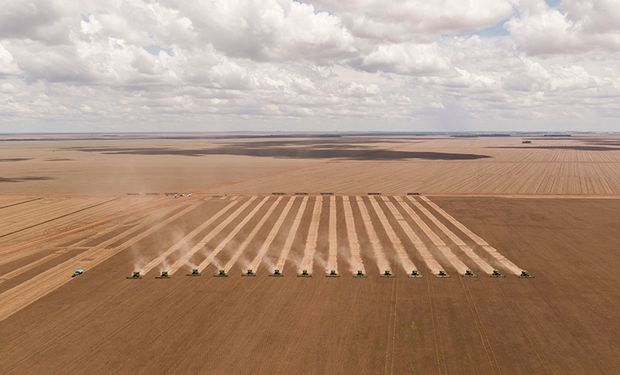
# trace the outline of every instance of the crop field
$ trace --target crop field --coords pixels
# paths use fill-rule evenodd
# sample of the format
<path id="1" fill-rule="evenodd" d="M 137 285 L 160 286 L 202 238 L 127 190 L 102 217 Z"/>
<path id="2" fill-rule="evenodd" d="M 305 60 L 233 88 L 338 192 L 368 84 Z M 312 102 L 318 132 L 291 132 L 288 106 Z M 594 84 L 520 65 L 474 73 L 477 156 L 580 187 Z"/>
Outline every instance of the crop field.
<path id="1" fill-rule="evenodd" d="M 266 147 L 251 146 L 267 154 L 278 152 L 280 156 L 234 155 L 236 142 L 250 148 L 249 140 L 215 141 L 197 151 L 197 141 L 161 141 L 74 141 L 69 151 L 65 142 L 32 142 L 32 160 L 25 160 L 12 142 L 0 152 L 6 166 L 0 204 L 0 374 L 79 372 L 98 373 L 316 373 L 421 374 L 478 373 L 509 374 L 534 373 L 614 374 L 620 372 L 620 325 L 616 317 L 620 304 L 620 279 L 614 271 L 620 264 L 616 246 L 620 233 L 619 153 L 615 138 L 533 139 L 534 149 L 523 150 L 519 139 L 394 139 L 308 139 L 264 140 Z M 77 155 L 86 155 L 94 169 L 82 180 L 71 177 L 82 170 Z M 355 148 L 345 158 L 315 154 Z M 113 177 L 104 174 L 120 157 L 125 161 Z M 427 159 L 395 157 L 396 152 L 423 153 Z M 453 160 L 429 160 L 429 153 L 450 154 Z M 155 174 L 156 163 L 163 163 L 165 173 Z M 476 170 L 480 179 L 462 177 Z M 85 272 L 72 278 L 76 268 Z M 131 169 L 142 175 L 127 175 Z"/>

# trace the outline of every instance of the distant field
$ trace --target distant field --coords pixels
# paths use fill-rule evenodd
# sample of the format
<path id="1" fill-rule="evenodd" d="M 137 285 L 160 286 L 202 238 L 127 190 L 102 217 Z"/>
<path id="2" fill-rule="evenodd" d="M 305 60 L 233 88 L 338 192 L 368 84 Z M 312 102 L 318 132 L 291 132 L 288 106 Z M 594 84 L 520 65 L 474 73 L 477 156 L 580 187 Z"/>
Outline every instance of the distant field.
<path id="1" fill-rule="evenodd" d="M 295 191 L 356 193 L 374 191 L 394 194 L 415 191 L 431 194 L 542 194 L 611 195 L 620 194 L 620 138 L 593 136 L 559 138 L 533 138 L 531 144 L 523 144 L 520 137 L 451 138 L 447 137 L 374 137 L 218 139 L 143 139 L 3 142 L 0 152 L 0 193 L 18 193 L 121 194 L 133 192 L 200 191 L 204 192 L 269 193 L 273 191 Z"/>

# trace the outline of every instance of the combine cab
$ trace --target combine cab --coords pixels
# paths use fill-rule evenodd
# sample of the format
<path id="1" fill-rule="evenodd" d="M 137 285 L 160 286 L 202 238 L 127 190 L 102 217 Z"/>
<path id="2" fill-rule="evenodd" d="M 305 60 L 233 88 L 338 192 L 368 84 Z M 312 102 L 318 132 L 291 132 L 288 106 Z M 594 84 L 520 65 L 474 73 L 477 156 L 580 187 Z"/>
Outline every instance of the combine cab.
<path id="1" fill-rule="evenodd" d="M 72 278 L 75 277 L 82 275 L 84 273 L 84 269 L 80 268 L 79 268 L 77 269 L 76 269 L 72 275 Z"/>
<path id="2" fill-rule="evenodd" d="M 129 279 L 142 279 L 142 276 L 140 272 L 138 271 L 133 271 L 131 275 L 126 278 Z"/>
<path id="3" fill-rule="evenodd" d="M 340 276 L 337 272 L 336 270 L 330 270 L 330 272 L 325 276 L 330 277 L 338 277 Z"/>
<path id="4" fill-rule="evenodd" d="M 300 274 L 297 275 L 300 277 L 311 277 L 311 274 L 308 272 L 309 271 L 304 269 Z"/>
<path id="5" fill-rule="evenodd" d="M 472 272 L 472 271 L 468 269 L 468 270 L 465 271 L 463 275 L 465 277 L 474 278 L 478 276 Z"/>
<path id="6" fill-rule="evenodd" d="M 200 276 L 201 274 L 197 268 L 192 268 L 191 273 L 188 273 L 187 276 Z"/>
<path id="7" fill-rule="evenodd" d="M 357 271 L 354 275 L 355 278 L 365 278 L 366 276 L 363 271 L 364 270 L 357 270 Z"/>
<path id="8" fill-rule="evenodd" d="M 225 270 L 224 269 L 220 269 L 215 275 L 217 277 L 228 277 L 228 276 Z"/>
<path id="9" fill-rule="evenodd" d="M 497 270 L 493 270 L 491 275 L 489 276 L 492 278 L 501 278 L 505 276 Z"/>
<path id="10" fill-rule="evenodd" d="M 276 277 L 282 277 L 283 275 L 279 269 L 274 269 L 273 273 L 269 276 Z"/>
<path id="11" fill-rule="evenodd" d="M 391 271 L 392 270 L 384 270 L 384 271 L 381 275 L 381 277 L 393 277 L 393 275 Z"/>
<path id="12" fill-rule="evenodd" d="M 159 276 L 158 276 L 155 278 L 162 279 L 166 279 L 170 278 L 168 271 L 162 271 Z"/>
<path id="13" fill-rule="evenodd" d="M 521 278 L 533 278 L 534 276 L 530 275 L 528 271 L 524 270 L 522 270 L 520 275 L 518 276 Z"/>
<path id="14" fill-rule="evenodd" d="M 446 278 L 450 276 L 443 270 L 440 270 L 436 275 L 436 277 L 441 278 Z"/>
<path id="15" fill-rule="evenodd" d="M 422 276 L 418 271 L 414 269 L 414 271 L 413 269 L 409 275 L 409 277 L 416 278 L 422 277 Z"/>
<path id="16" fill-rule="evenodd" d="M 247 271 L 241 275 L 243 276 L 247 276 L 251 277 L 256 276 L 256 275 L 252 269 L 247 269 Z"/>

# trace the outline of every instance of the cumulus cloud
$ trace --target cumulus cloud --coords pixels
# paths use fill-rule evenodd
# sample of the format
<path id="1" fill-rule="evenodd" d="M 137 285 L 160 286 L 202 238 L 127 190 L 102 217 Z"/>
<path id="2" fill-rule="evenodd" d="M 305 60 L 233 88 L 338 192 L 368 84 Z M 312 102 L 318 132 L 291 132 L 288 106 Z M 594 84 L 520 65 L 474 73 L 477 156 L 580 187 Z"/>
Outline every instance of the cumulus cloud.
<path id="1" fill-rule="evenodd" d="M 38 130 L 70 124 L 72 130 L 223 130 L 237 128 L 285 129 L 302 124 L 307 129 L 396 129 L 415 130 L 476 128 L 494 130 L 496 126 L 540 128 L 540 124 L 562 127 L 578 115 L 589 123 L 615 124 L 620 114 L 617 102 L 620 98 L 620 8 L 614 0 L 562 0 L 554 7 L 541 0 L 397 1 L 359 0 L 352 2 L 325 0 L 212 0 L 196 2 L 176 0 L 119 0 L 115 2 L 43 0 L 6 0 L 0 10 L 0 129 L 15 130 L 16 124 L 28 124 Z"/>

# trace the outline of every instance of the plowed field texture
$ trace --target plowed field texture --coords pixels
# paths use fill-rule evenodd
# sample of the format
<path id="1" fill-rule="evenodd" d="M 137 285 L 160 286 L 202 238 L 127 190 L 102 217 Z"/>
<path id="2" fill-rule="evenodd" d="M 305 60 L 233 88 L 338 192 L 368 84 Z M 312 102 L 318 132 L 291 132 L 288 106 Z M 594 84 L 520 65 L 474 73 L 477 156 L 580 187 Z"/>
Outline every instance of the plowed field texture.
<path id="1" fill-rule="evenodd" d="M 71 373 L 331 374 L 620 374 L 620 252 L 620 138 L 600 135 L 576 135 L 572 137 L 531 137 L 526 145 L 521 137 L 398 137 L 360 136 L 241 138 L 138 139 L 4 140 L 0 149 L 0 374 Z"/>

